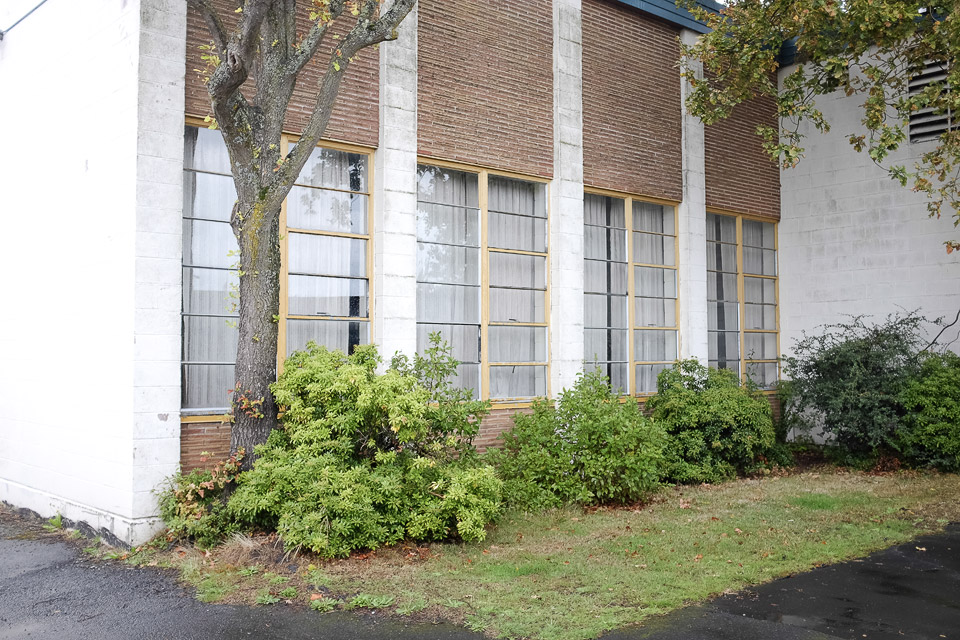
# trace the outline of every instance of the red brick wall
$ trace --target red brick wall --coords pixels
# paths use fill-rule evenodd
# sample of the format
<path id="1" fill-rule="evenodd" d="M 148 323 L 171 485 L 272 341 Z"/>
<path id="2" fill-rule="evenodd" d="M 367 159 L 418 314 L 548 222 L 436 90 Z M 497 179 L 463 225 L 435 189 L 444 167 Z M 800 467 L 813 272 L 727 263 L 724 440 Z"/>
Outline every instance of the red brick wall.
<path id="1" fill-rule="evenodd" d="M 680 201 L 682 197 L 680 73 L 676 63 L 679 59 L 678 28 L 656 18 L 609 0 L 584 0 L 582 5 L 583 21 L 583 109 L 584 181 L 587 185 Z"/>
<path id="2" fill-rule="evenodd" d="M 217 462 L 228 458 L 230 453 L 230 440 L 231 426 L 220 422 L 202 423 L 189 422 L 181 424 L 181 468 L 184 473 L 200 468 L 206 469 L 210 468 Z M 209 454 L 206 460 L 202 460 L 204 452 Z"/>
<path id="3" fill-rule="evenodd" d="M 546 177 L 552 177 L 553 137 L 552 5 L 550 0 L 460 0 L 420 0 L 418 43 L 418 147 L 421 155 Z"/>
<path id="4" fill-rule="evenodd" d="M 362 51 L 347 71 L 324 138 L 377 147 L 379 122 L 379 51 L 369 48 Z M 203 117 L 211 113 L 208 94 L 199 75 L 195 70 L 204 67 L 198 46 L 212 42 L 201 16 L 191 8 L 187 15 L 186 84 L 186 114 Z M 301 74 L 289 107 L 285 129 L 292 133 L 299 133 L 308 120 L 315 103 L 316 92 L 325 69 L 335 40 L 329 39 L 330 47 L 322 48 Z M 238 3 L 234 0 L 213 0 L 226 23 L 231 25 L 235 23 Z M 302 12 L 298 24 L 301 33 L 307 33 L 309 26 L 307 3 L 300 3 Z M 349 29 L 348 20 L 353 17 L 348 15 L 338 21 L 337 30 L 342 33 Z M 244 92 L 251 96 L 254 84 L 248 80 Z"/>
<path id="5" fill-rule="evenodd" d="M 780 170 L 762 148 L 762 141 L 756 133 L 756 126 L 762 123 L 777 127 L 775 102 L 769 98 L 759 98 L 737 106 L 730 117 L 705 128 L 706 174 L 706 202 L 708 207 L 723 209 L 734 212 L 768 216 L 777 220 L 780 216 Z"/>

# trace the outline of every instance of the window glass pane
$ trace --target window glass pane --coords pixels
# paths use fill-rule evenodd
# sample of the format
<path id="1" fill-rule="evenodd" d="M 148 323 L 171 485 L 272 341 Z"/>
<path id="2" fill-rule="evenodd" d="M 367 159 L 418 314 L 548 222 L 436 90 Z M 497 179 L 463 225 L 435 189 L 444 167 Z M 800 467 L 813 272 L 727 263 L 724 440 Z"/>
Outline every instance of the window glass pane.
<path id="1" fill-rule="evenodd" d="M 363 195 L 306 187 L 294 186 L 287 199 L 287 228 L 295 228 L 357 234 L 367 234 L 367 196 Z"/>
<path id="2" fill-rule="evenodd" d="M 657 379 L 660 372 L 672 368 L 673 364 L 652 364 L 644 365 L 636 365 L 637 393 L 655 393 L 657 390 Z"/>
<path id="3" fill-rule="evenodd" d="M 608 260 L 626 262 L 626 235 L 625 230 L 607 227 L 584 226 L 584 255 L 585 259 Z"/>
<path id="4" fill-rule="evenodd" d="M 628 332 L 623 329 L 585 329 L 584 334 L 584 360 L 588 362 L 608 362 L 613 361 L 626 362 L 629 355 Z"/>
<path id="5" fill-rule="evenodd" d="M 522 398 L 546 396 L 546 367 L 537 365 L 512 366 L 490 366 L 491 385 L 490 394 L 491 399 Z"/>
<path id="6" fill-rule="evenodd" d="M 625 263 L 591 260 L 584 260 L 584 291 L 590 293 L 607 293 L 626 294 L 628 287 L 627 267 Z"/>
<path id="7" fill-rule="evenodd" d="M 744 342 L 745 358 L 749 360 L 756 359 L 778 359 L 776 334 L 770 333 L 755 333 L 745 332 L 744 337 Z"/>
<path id="8" fill-rule="evenodd" d="M 593 194 L 584 194 L 584 221 L 586 225 L 593 225 L 605 227 L 614 227 L 622 230 L 625 229 L 625 203 L 623 199 Z"/>
<path id="9" fill-rule="evenodd" d="M 546 187 L 545 183 L 531 182 L 492 175 L 488 179 L 488 207 L 490 212 L 511 213 L 546 218 Z"/>
<path id="10" fill-rule="evenodd" d="M 546 327 L 489 326 L 488 335 L 490 342 L 488 356 L 491 363 L 498 362 L 546 362 Z"/>
<path id="11" fill-rule="evenodd" d="M 775 224 L 743 219 L 742 225 L 743 243 L 745 247 L 759 247 L 769 249 L 775 249 Z"/>
<path id="12" fill-rule="evenodd" d="M 418 165 L 418 200 L 422 202 L 448 204 L 475 208 L 479 208 L 478 185 L 478 174 L 470 173 L 432 166 Z"/>
<path id="13" fill-rule="evenodd" d="M 366 192 L 366 168 L 367 158 L 365 154 L 350 153 L 336 150 L 317 147 L 313 151 L 300 173 L 295 184 L 316 187 L 322 187 L 360 192 Z"/>
<path id="14" fill-rule="evenodd" d="M 346 353 L 351 353 L 357 344 L 367 344 L 369 340 L 369 323 L 364 321 L 315 320 L 288 319 L 286 340 L 287 346 L 287 356 L 297 350 L 302 350 L 311 340 L 322 346 L 326 346 L 329 350 L 338 349 Z"/>
<path id="15" fill-rule="evenodd" d="M 708 241 L 717 241 L 731 243 L 736 243 L 736 218 L 729 216 L 708 213 L 706 229 Z"/>
<path id="16" fill-rule="evenodd" d="M 738 301 L 737 288 L 737 278 L 736 274 L 725 274 L 717 272 L 707 272 L 708 288 L 708 300 L 714 301 L 718 300 L 725 301 L 734 302 Z"/>
<path id="17" fill-rule="evenodd" d="M 628 323 L 627 308 L 627 297 L 623 295 L 601 295 L 587 293 L 584 299 L 584 322 L 586 328 L 615 327 L 626 328 Z"/>
<path id="18" fill-rule="evenodd" d="M 633 227 L 635 231 L 644 231 L 674 235 L 675 230 L 674 221 L 674 211 L 672 207 L 650 203 L 634 201 L 633 206 Z"/>
<path id="19" fill-rule="evenodd" d="M 735 360 L 720 360 L 716 361 L 708 361 L 708 366 L 718 369 L 725 369 L 733 371 L 739 378 L 740 372 L 739 361 Z"/>
<path id="20" fill-rule="evenodd" d="M 187 126 L 185 130 L 184 143 L 184 167 L 188 168 L 221 173 L 231 175 L 229 157 L 221 131 Z"/>
<path id="21" fill-rule="evenodd" d="M 767 305 L 745 304 L 744 309 L 745 316 L 744 329 L 771 330 L 776 330 L 776 305 Z"/>
<path id="22" fill-rule="evenodd" d="M 727 303 L 708 301 L 708 330 L 739 330 L 738 316 L 739 312 L 739 305 L 735 303 Z"/>
<path id="23" fill-rule="evenodd" d="M 534 256 L 491 252 L 489 256 L 490 280 L 490 285 L 497 287 L 513 287 L 544 290 L 546 286 L 546 258 L 541 256 Z"/>
<path id="24" fill-rule="evenodd" d="M 657 297 L 676 298 L 676 271 L 672 269 L 663 269 L 652 267 L 635 267 L 635 295 L 646 297 Z"/>
<path id="25" fill-rule="evenodd" d="M 183 337 L 182 360 L 186 362 L 231 363 L 236 362 L 237 348 L 237 330 L 235 326 L 235 321 L 225 317 L 195 316 L 183 316 Z"/>
<path id="26" fill-rule="evenodd" d="M 480 303 L 481 289 L 476 286 L 462 286 L 437 284 L 417 283 L 417 318 L 419 322 L 450 323 L 480 323 Z"/>
<path id="27" fill-rule="evenodd" d="M 627 377 L 628 363 L 602 363 L 587 361 L 584 365 L 585 371 L 599 371 L 609 379 L 612 391 L 617 392 L 628 393 L 628 381 Z"/>
<path id="28" fill-rule="evenodd" d="M 730 359 L 739 360 L 740 355 L 739 344 L 739 333 L 735 331 L 731 332 L 708 331 L 708 359 L 713 360 L 725 360 Z"/>
<path id="29" fill-rule="evenodd" d="M 232 177 L 189 171 L 184 171 L 183 175 L 184 199 L 183 217 L 188 218 L 202 218 L 229 222 L 237 197 Z"/>
<path id="30" fill-rule="evenodd" d="M 650 264 L 659 264 L 671 266 L 675 265 L 675 240 L 673 236 L 664 236 L 645 233 L 633 232 L 634 262 Z"/>
<path id="31" fill-rule="evenodd" d="M 185 313 L 201 314 L 236 315 L 238 278 L 235 271 L 201 268 L 183 267 L 183 309 Z"/>
<path id="32" fill-rule="evenodd" d="M 239 261 L 237 240 L 230 225 L 226 223 L 183 219 L 183 263 L 187 265 L 226 268 L 234 267 Z"/>
<path id="33" fill-rule="evenodd" d="M 430 346 L 429 335 L 435 332 L 441 333 L 442 338 L 449 343 L 452 348 L 452 356 L 462 363 L 480 363 L 480 325 L 451 325 L 422 323 L 417 325 L 417 351 L 422 354 Z"/>
<path id="34" fill-rule="evenodd" d="M 289 315 L 307 315 L 349 317 L 367 317 L 369 308 L 368 291 L 368 281 L 364 279 L 332 278 L 312 276 L 290 275 L 288 281 Z"/>
<path id="35" fill-rule="evenodd" d="M 637 327 L 653 326 L 658 327 L 671 327 L 676 326 L 676 304 L 675 299 L 651 298 L 637 297 L 635 301 L 635 315 L 634 320 Z"/>
<path id="36" fill-rule="evenodd" d="M 522 289 L 511 289 L 491 288 L 489 292 L 490 300 L 490 322 L 545 322 L 545 291 Z"/>
<path id="37" fill-rule="evenodd" d="M 541 252 L 546 252 L 547 241 L 546 219 L 526 216 L 498 213 L 490 211 L 488 222 L 488 246 L 496 248 Z"/>
<path id="38" fill-rule="evenodd" d="M 760 388 L 771 388 L 776 382 L 778 378 L 778 367 L 777 363 L 756 363 L 746 362 L 746 369 L 747 374 Z"/>
<path id="39" fill-rule="evenodd" d="M 736 246 L 710 242 L 708 241 L 706 254 L 708 271 L 721 271 L 735 274 L 737 271 L 737 257 Z"/>
<path id="40" fill-rule="evenodd" d="M 646 330 L 634 330 L 634 341 L 635 361 L 672 361 L 677 359 L 677 331 Z"/>
<path id="41" fill-rule="evenodd" d="M 366 251 L 367 241 L 362 239 L 346 238 L 298 233 L 288 233 L 289 272 L 299 274 L 366 277 Z"/>
<path id="42" fill-rule="evenodd" d="M 744 269 L 744 273 L 761 275 L 776 276 L 776 252 L 772 250 L 747 247 L 744 247 L 743 251 Z"/>
<path id="43" fill-rule="evenodd" d="M 418 228 L 417 235 L 419 241 L 423 241 L 475 247 L 480 246 L 479 215 L 479 210 L 468 208 L 426 203 L 420 202 L 418 206 Z"/>
<path id="44" fill-rule="evenodd" d="M 230 390 L 234 389 L 236 382 L 234 371 L 234 365 L 205 365 L 183 364 L 182 369 L 182 375 L 183 379 L 181 399 L 181 405 L 184 410 L 199 409 L 216 409 L 225 411 L 230 407 L 231 401 Z"/>
<path id="45" fill-rule="evenodd" d="M 749 303 L 766 304 L 776 304 L 775 287 L 775 281 L 771 279 L 744 277 L 745 302 Z"/>
<path id="46" fill-rule="evenodd" d="M 433 282 L 451 284 L 459 284 L 480 285 L 480 249 L 472 248 L 419 242 L 417 248 L 417 279 L 421 282 Z"/>

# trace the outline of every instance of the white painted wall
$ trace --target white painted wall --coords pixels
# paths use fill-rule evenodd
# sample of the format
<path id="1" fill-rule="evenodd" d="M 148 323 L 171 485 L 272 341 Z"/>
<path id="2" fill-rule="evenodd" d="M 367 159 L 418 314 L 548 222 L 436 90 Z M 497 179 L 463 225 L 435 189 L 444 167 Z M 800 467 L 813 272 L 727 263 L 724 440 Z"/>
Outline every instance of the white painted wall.
<path id="1" fill-rule="evenodd" d="M 179 269 L 185 7 L 174 0 L 93 0 L 84 3 L 48 2 L 0 41 L 0 81 L 5 97 L 0 103 L 0 198 L 4 214 L 4 249 L 0 254 L 0 289 L 7 303 L 0 315 L 0 499 L 50 517 L 58 512 L 134 543 L 147 539 L 155 525 L 152 491 L 157 481 L 173 472 L 179 459 Z"/>
<path id="2" fill-rule="evenodd" d="M 582 41 L 580 0 L 553 0 L 554 154 L 554 178 L 550 185 L 550 282 L 550 394 L 554 396 L 574 384 L 577 374 L 583 370 L 584 352 L 584 251 L 582 93 Z"/>
<path id="3" fill-rule="evenodd" d="M 788 352 L 802 331 L 813 332 L 820 325 L 841 321 L 845 315 L 869 314 L 879 321 L 895 311 L 919 309 L 928 319 L 948 315 L 951 322 L 960 308 L 960 257 L 944 253 L 943 240 L 960 238 L 960 231 L 947 216 L 939 220 L 927 217 L 924 199 L 890 179 L 884 171 L 873 164 L 865 153 L 856 153 L 846 139 L 849 134 L 864 134 L 859 105 L 863 99 L 836 94 L 816 100 L 833 129 L 827 134 L 808 132 L 805 155 L 798 167 L 782 171 L 782 216 L 779 228 L 781 350 Z M 910 163 L 929 148 L 934 143 L 916 144 L 905 143 L 891 160 L 896 163 Z M 944 335 L 956 339 L 960 327 L 954 327 Z"/>

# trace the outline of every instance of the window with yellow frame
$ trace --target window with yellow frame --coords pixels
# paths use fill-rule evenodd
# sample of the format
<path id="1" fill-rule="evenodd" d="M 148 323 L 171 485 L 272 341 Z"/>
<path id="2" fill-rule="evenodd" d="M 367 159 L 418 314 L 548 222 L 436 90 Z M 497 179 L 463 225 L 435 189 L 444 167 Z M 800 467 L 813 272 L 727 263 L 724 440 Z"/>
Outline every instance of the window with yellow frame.
<path id="1" fill-rule="evenodd" d="M 425 161 L 418 166 L 418 240 L 417 299 L 418 351 L 424 351 L 430 334 L 438 331 L 453 348 L 454 357 L 461 362 L 456 384 L 474 391 L 475 397 L 503 401 L 548 395 L 548 239 L 547 186 L 544 181 L 457 165 Z"/>
<path id="2" fill-rule="evenodd" d="M 316 147 L 292 189 L 281 212 L 281 300 L 278 360 L 311 342 L 350 352 L 356 345 L 369 343 L 371 308 L 370 276 L 371 270 L 370 151 L 341 145 L 336 148 Z M 223 413 L 229 406 L 229 390 L 233 388 L 236 351 L 236 242 L 228 221 L 236 197 L 227 154 L 220 132 L 187 125 L 185 132 L 183 239 L 183 292 L 182 409 L 185 414 Z M 286 148 L 295 141 L 285 138 Z"/>
<path id="3" fill-rule="evenodd" d="M 708 320 L 709 352 L 708 358 L 710 366 L 729 369 L 752 380 L 762 388 L 771 388 L 778 379 L 777 248 L 776 223 L 742 216 L 707 213 Z"/>
<path id="4" fill-rule="evenodd" d="M 634 395 L 655 392 L 657 375 L 676 360 L 678 352 L 676 211 L 674 206 L 644 199 L 597 191 L 584 194 L 584 361 L 610 378 L 612 387 Z"/>

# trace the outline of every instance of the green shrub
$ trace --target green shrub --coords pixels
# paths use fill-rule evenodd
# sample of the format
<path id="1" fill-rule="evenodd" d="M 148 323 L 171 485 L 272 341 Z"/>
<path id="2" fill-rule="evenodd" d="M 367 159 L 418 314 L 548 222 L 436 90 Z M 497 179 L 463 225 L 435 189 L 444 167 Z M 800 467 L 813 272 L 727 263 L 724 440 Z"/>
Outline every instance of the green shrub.
<path id="1" fill-rule="evenodd" d="M 574 387 L 559 394 L 555 406 L 543 399 L 534 403 L 532 415 L 518 413 L 515 417 L 515 426 L 503 435 L 503 449 L 491 451 L 487 456 L 504 480 L 504 492 L 508 503 L 523 508 L 534 509 L 554 507 L 564 504 L 630 503 L 641 499 L 659 486 L 664 435 L 660 428 L 642 415 L 636 402 L 631 399 L 622 403 L 620 395 L 611 392 L 607 379 L 597 372 L 579 375 Z"/>
<path id="2" fill-rule="evenodd" d="M 907 412 L 900 444 L 901 451 L 913 462 L 953 472 L 960 471 L 960 356 L 949 351 L 942 354 L 927 354 L 922 360 L 917 375 L 908 382 L 901 396 L 902 403 Z"/>
<path id="3" fill-rule="evenodd" d="M 663 425 L 669 434 L 666 451 L 666 476 L 676 482 L 716 482 L 754 468 L 770 455 L 775 439 L 769 401 L 753 387 L 743 387 L 734 372 L 705 367 L 695 360 L 683 360 L 658 375 L 658 392 L 646 402 L 653 419 Z"/>
<path id="4" fill-rule="evenodd" d="M 240 529 L 228 513 L 223 500 L 224 489 L 238 477 L 243 454 L 241 450 L 238 454 L 218 463 L 211 470 L 195 470 L 187 474 L 177 472 L 162 489 L 159 495 L 160 515 L 173 535 L 193 539 L 198 546 L 205 547 L 215 545 L 226 535 Z"/>
<path id="5" fill-rule="evenodd" d="M 460 402 L 463 394 L 445 381 L 457 364 L 435 334 L 426 358 L 395 359 L 396 366 L 379 375 L 375 371 L 380 359 L 374 346 L 358 347 L 350 357 L 312 344 L 287 359 L 283 373 L 271 389 L 282 411 L 281 424 L 259 450 L 254 469 L 240 476 L 239 485 L 229 502 L 229 511 L 243 523 L 277 529 L 288 547 L 304 546 L 325 557 L 343 556 L 356 549 L 371 549 L 405 539 L 436 540 L 458 535 L 468 541 L 483 539 L 486 525 L 499 513 L 501 485 L 492 468 L 480 464 L 470 443 L 488 406 L 477 402 Z"/>
<path id="6" fill-rule="evenodd" d="M 793 382 L 793 390 L 800 410 L 811 410 L 822 422 L 823 433 L 831 437 L 850 460 L 873 458 L 879 453 L 899 450 L 901 423 L 906 411 L 900 398 L 918 370 L 919 330 L 922 318 L 914 314 L 903 316 L 890 316 L 881 324 L 867 324 L 862 317 L 853 318 L 850 322 L 826 326 L 819 335 L 806 335 L 795 344 L 793 357 L 785 358 L 785 373 Z"/>

